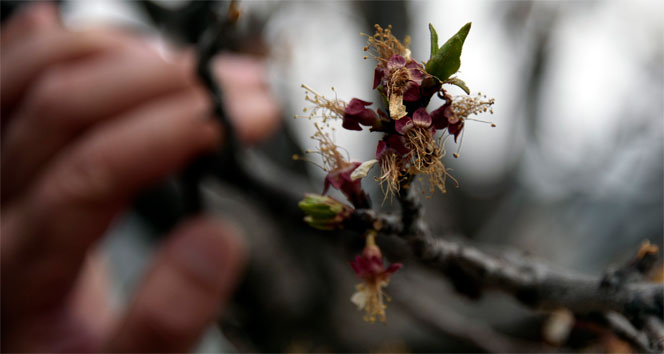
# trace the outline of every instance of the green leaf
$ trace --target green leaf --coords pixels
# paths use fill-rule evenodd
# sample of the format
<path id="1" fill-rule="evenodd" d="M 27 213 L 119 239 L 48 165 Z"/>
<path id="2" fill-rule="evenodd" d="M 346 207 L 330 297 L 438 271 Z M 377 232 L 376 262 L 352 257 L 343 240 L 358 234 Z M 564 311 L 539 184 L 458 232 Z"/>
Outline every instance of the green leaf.
<path id="1" fill-rule="evenodd" d="M 470 22 L 465 25 L 453 36 L 439 48 L 426 65 L 426 71 L 430 74 L 436 76 L 439 80 L 444 81 L 448 79 L 452 75 L 457 72 L 461 64 L 460 59 L 463 45 L 471 27 L 471 23 Z"/>
<path id="2" fill-rule="evenodd" d="M 470 95 L 470 90 L 464 81 L 456 77 L 453 77 L 448 79 L 443 82 L 445 84 L 450 84 L 458 86 L 460 88 L 466 92 L 466 94 Z"/>
<path id="3" fill-rule="evenodd" d="M 438 50 L 438 35 L 435 29 L 431 23 L 429 25 L 430 34 L 431 34 L 430 38 L 431 42 L 431 49 L 430 60 L 434 57 Z"/>

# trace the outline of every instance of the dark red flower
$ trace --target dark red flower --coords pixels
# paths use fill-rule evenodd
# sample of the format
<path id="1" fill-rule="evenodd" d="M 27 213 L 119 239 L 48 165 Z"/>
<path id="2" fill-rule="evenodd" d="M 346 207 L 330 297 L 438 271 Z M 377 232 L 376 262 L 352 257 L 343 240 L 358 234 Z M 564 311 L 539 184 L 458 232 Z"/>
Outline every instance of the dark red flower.
<path id="1" fill-rule="evenodd" d="M 342 127 L 349 130 L 363 130 L 359 125 L 374 127 L 379 119 L 377 114 L 372 110 L 365 107 L 373 103 L 354 98 L 353 98 L 345 108 Z"/>
<path id="2" fill-rule="evenodd" d="M 361 254 L 356 256 L 354 261 L 349 262 L 355 272 L 363 281 L 363 283 L 356 285 L 356 291 L 351 298 L 351 302 L 355 303 L 360 310 L 365 310 L 367 314 L 364 319 L 370 322 L 374 322 L 378 319 L 384 322 L 386 319 L 385 312 L 386 306 L 383 298 L 384 296 L 382 289 L 388 285 L 390 275 L 402 267 L 402 263 L 394 263 L 386 268 L 383 263 L 381 252 L 375 242 L 375 233 L 369 234 L 366 239 L 366 245 Z"/>
<path id="3" fill-rule="evenodd" d="M 345 165 L 337 169 L 330 171 L 325 178 L 323 194 L 326 194 L 330 185 L 342 192 L 351 203 L 357 208 L 370 208 L 369 199 L 366 193 L 362 190 L 361 183 L 361 179 L 352 180 L 351 175 L 356 168 L 362 164 L 359 162 L 347 162 Z"/>
<path id="4" fill-rule="evenodd" d="M 435 110 L 431 112 L 432 122 L 433 120 L 433 126 L 437 129 L 443 129 L 447 128 L 449 133 L 454 136 L 455 142 L 456 142 L 458 137 L 462 130 L 464 126 L 464 120 L 456 117 L 452 108 L 452 98 L 447 92 L 444 95 L 445 102 L 442 106 Z"/>
<path id="5" fill-rule="evenodd" d="M 352 268 L 358 276 L 364 279 L 370 279 L 380 277 L 387 277 L 402 267 L 402 263 L 392 263 L 389 267 L 385 268 L 381 257 L 377 256 L 373 256 L 367 257 L 363 255 L 357 255 L 354 261 L 350 262 Z"/>
<path id="6" fill-rule="evenodd" d="M 400 134 L 405 135 L 407 131 L 416 126 L 418 126 L 427 129 L 433 128 L 432 125 L 432 117 L 427 113 L 426 108 L 422 107 L 414 111 L 412 118 L 409 115 L 395 122 L 395 130 Z"/>
<path id="7" fill-rule="evenodd" d="M 356 255 L 355 260 L 350 262 L 352 268 L 358 276 L 366 280 L 371 280 L 375 278 L 383 278 L 385 279 L 402 267 L 402 263 L 394 263 L 385 269 L 382 259 L 382 254 L 379 247 L 375 243 L 374 235 L 367 238 L 367 244 L 360 255 Z"/>

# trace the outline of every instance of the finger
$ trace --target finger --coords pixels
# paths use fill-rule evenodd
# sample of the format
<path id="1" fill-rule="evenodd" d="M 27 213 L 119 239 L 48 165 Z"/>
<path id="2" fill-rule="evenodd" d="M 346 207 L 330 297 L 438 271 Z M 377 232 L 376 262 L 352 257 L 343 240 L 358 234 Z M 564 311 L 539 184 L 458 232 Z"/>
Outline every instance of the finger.
<path id="1" fill-rule="evenodd" d="M 274 100 L 270 94 L 260 89 L 247 89 L 243 92 L 232 90 L 226 90 L 224 98 L 229 116 L 239 136 L 243 142 L 250 144 L 258 143 L 264 140 L 273 134 L 278 128 L 281 122 L 278 108 Z"/>
<path id="2" fill-rule="evenodd" d="M 13 45 L 23 38 L 43 30 L 60 26 L 60 22 L 58 16 L 57 9 L 53 3 L 49 2 L 39 2 L 22 8 L 4 24 L 0 33 L 0 49 L 3 51 L 10 50 Z"/>
<path id="3" fill-rule="evenodd" d="M 198 218 L 178 228 L 159 252 L 152 267 L 129 308 L 128 313 L 118 330 L 111 338 L 105 351 L 112 352 L 189 352 L 203 332 L 218 316 L 234 287 L 244 256 L 243 248 L 238 237 L 229 228 L 210 219 Z"/>
<path id="4" fill-rule="evenodd" d="M 8 299 L 8 295 L 3 297 L 3 310 L 14 313 L 25 313 L 45 307 L 62 300 L 71 287 L 88 247 L 103 233 L 116 213 L 122 209 L 139 189 L 176 170 L 195 155 L 218 144 L 220 133 L 217 123 L 202 118 L 210 111 L 209 103 L 204 93 L 192 89 L 151 103 L 93 130 L 53 163 L 50 171 L 42 176 L 25 200 L 17 201 L 3 217 L 2 257 L 3 285 L 21 289 L 23 295 Z M 45 292 L 50 296 L 42 296 Z"/>
<path id="5" fill-rule="evenodd" d="M 5 137 L 1 162 L 3 187 L 2 200 L 8 200 L 22 192 L 38 174 L 40 168 L 78 134 L 93 125 L 112 118 L 147 100 L 195 85 L 192 58 L 183 58 L 175 62 L 165 62 L 154 52 L 137 45 L 112 55 L 106 55 L 80 63 L 65 65 L 50 70 L 29 95 L 27 100 L 17 112 L 14 121 Z"/>
<path id="6" fill-rule="evenodd" d="M 270 91 L 267 82 L 267 71 L 264 62 L 248 56 L 231 55 L 226 54 L 216 57 L 214 63 L 215 73 L 219 78 L 224 91 L 224 103 L 231 119 L 241 139 L 248 143 L 256 143 L 268 137 L 276 131 L 281 122 L 278 105 Z"/>
<path id="7" fill-rule="evenodd" d="M 73 32 L 60 30 L 45 31 L 38 35 L 27 37 L 13 45 L 11 50 L 3 50 L 0 54 L 0 97 L 2 104 L 3 121 L 21 96 L 32 83 L 35 78 L 39 77 L 40 73 L 49 67 L 122 45 L 126 41 L 126 37 L 115 32 L 95 30 L 97 31 Z"/>
<path id="8" fill-rule="evenodd" d="M 100 249 L 96 249 L 88 253 L 81 272 L 72 291 L 69 308 L 71 309 L 73 317 L 80 320 L 83 324 L 90 338 L 95 338 L 99 340 L 105 336 L 111 329 L 114 321 L 114 314 L 111 307 L 111 297 L 112 291 L 108 260 Z"/>

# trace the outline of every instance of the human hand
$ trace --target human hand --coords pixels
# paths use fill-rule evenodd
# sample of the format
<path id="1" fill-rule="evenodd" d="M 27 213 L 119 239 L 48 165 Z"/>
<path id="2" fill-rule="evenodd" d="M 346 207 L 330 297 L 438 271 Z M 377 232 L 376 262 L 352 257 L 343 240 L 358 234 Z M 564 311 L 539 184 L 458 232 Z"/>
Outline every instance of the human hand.
<path id="1" fill-rule="evenodd" d="M 116 215 L 122 211 L 140 189 L 183 167 L 191 158 L 218 145 L 223 136 L 220 128 L 209 116 L 211 105 L 205 92 L 194 77 L 193 57 L 178 54 L 168 63 L 136 38 L 117 31 L 105 30 L 71 32 L 61 26 L 52 5 L 41 3 L 30 7 L 10 20 L 0 31 L 0 95 L 2 112 L 1 199 L 2 351 L 187 351 L 219 313 L 232 290 L 243 259 L 243 246 L 232 227 L 206 217 L 197 217 L 180 225 L 157 252 L 152 265 L 123 318 L 110 325 L 90 311 L 83 311 L 80 302 L 91 297 L 90 277 L 83 277 L 86 256 Z M 276 106 L 266 95 L 265 88 L 245 78 L 255 76 L 256 67 L 240 61 L 246 73 L 238 86 L 226 81 L 227 91 L 256 104 L 227 108 L 241 138 L 246 141 L 258 141 L 276 127 Z"/>

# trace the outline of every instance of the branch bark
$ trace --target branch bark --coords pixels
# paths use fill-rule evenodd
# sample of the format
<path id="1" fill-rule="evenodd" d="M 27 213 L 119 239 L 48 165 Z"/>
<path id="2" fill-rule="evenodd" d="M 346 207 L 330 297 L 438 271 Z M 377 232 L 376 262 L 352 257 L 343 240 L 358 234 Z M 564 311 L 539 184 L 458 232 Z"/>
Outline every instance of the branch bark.
<path id="1" fill-rule="evenodd" d="M 620 284 L 621 286 L 601 286 L 603 278 L 580 274 L 567 270 L 559 269 L 538 260 L 513 252 L 507 252 L 502 256 L 495 256 L 459 242 L 433 237 L 422 219 L 421 205 L 412 189 L 408 189 L 399 198 L 402 208 L 402 216 L 383 215 L 370 210 L 358 210 L 348 223 L 346 227 L 360 231 L 378 225 L 382 234 L 394 234 L 407 241 L 415 257 L 422 263 L 431 268 L 441 272 L 451 280 L 457 290 L 473 298 L 480 296 L 483 291 L 491 289 L 502 291 L 512 295 L 523 304 L 534 309 L 553 309 L 564 307 L 576 313 L 584 313 L 614 311 L 632 319 L 650 317 L 663 318 L 664 285 L 644 282 Z"/>

